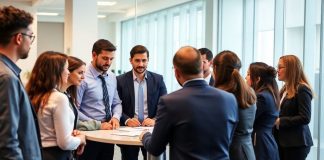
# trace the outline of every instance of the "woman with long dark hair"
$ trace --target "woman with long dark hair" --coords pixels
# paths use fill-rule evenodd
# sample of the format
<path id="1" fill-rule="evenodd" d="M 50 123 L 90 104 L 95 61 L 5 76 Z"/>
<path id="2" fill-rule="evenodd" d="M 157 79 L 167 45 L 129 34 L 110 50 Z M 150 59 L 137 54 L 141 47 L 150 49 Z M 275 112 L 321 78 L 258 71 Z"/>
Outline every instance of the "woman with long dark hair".
<path id="1" fill-rule="evenodd" d="M 251 63 L 247 72 L 246 80 L 249 85 L 253 88 L 256 93 L 257 97 L 257 109 L 253 128 L 252 137 L 253 145 L 256 157 L 257 160 L 279 160 L 279 156 L 277 144 L 272 133 L 273 124 L 278 116 L 279 98 L 279 91 L 278 86 L 276 80 L 276 76 L 277 72 L 275 68 L 266 64 L 262 62 Z"/>
<path id="2" fill-rule="evenodd" d="M 65 54 L 51 51 L 48 51 L 41 54 L 37 59 L 26 87 L 27 92 L 36 111 L 40 128 L 43 151 L 43 158 L 47 160 L 71 160 L 73 157 L 71 151 L 77 149 L 77 147 L 85 145 L 85 136 L 74 130 L 75 119 L 78 119 L 70 105 L 68 99 L 64 92 L 64 86 L 66 85 L 69 74 L 68 65 L 68 58 Z"/>
<path id="3" fill-rule="evenodd" d="M 239 108 L 239 121 L 234 133 L 231 145 L 230 146 L 230 151 L 229 155 L 231 160 L 254 160 L 255 156 L 252 144 L 251 134 L 252 132 L 256 109 L 256 96 L 253 90 L 247 84 L 242 76 L 240 75 L 239 70 L 241 67 L 241 61 L 235 53 L 231 51 L 225 50 L 216 55 L 213 61 L 213 70 L 215 78 L 215 87 L 226 91 L 234 94 L 236 98 Z"/>

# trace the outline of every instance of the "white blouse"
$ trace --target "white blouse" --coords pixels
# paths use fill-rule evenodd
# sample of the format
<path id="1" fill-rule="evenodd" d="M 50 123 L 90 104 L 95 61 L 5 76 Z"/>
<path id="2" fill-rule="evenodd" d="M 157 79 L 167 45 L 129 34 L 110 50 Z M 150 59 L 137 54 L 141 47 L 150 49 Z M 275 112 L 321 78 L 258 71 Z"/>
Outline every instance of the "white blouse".
<path id="1" fill-rule="evenodd" d="M 37 113 L 40 130 L 41 135 L 42 147 L 50 147 L 57 146 L 63 150 L 75 150 L 79 146 L 81 142 L 80 138 L 72 136 L 73 129 L 75 116 L 71 107 L 70 108 L 68 97 L 64 94 L 54 89 L 50 96 L 46 105 L 41 107 Z"/>

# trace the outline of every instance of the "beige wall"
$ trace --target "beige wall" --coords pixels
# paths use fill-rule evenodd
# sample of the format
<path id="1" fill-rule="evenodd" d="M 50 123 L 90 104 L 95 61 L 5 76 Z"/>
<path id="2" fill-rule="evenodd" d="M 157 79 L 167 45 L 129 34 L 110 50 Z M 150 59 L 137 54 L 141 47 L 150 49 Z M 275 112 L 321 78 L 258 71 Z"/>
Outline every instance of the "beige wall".
<path id="1" fill-rule="evenodd" d="M 37 51 L 38 55 L 45 51 L 51 50 L 52 51 L 64 52 L 64 23 L 58 22 L 38 22 L 38 26 L 37 39 L 38 42 L 37 47 Z"/>

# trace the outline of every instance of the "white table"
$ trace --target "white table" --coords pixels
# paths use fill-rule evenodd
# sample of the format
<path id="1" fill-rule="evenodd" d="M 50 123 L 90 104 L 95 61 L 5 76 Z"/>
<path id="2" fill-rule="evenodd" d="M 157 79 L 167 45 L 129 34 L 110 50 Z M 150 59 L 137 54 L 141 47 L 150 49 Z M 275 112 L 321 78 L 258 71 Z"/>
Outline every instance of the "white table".
<path id="1" fill-rule="evenodd" d="M 81 131 L 86 135 L 86 139 L 88 140 L 105 143 L 116 144 L 128 145 L 143 146 L 143 145 L 139 138 L 139 134 L 138 133 L 142 131 L 138 130 L 137 130 L 133 132 L 133 128 L 129 127 L 121 127 L 120 130 L 105 130 L 85 131 Z M 152 155 L 148 152 L 147 153 L 147 159 L 150 160 L 165 160 L 166 158 L 165 154 L 164 153 L 157 157 Z M 126 132 L 129 130 L 131 132 Z"/>

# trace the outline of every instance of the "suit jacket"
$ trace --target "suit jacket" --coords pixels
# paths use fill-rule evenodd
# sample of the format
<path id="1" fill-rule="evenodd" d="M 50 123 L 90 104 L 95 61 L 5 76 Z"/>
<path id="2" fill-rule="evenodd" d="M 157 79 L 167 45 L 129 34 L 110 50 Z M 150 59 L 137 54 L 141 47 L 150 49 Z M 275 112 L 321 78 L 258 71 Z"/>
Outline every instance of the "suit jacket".
<path id="1" fill-rule="evenodd" d="M 30 160 L 41 160 L 41 149 L 39 130 L 36 113 L 35 113 L 28 96 L 19 78 L 20 69 L 10 60 L 6 57 L 0 53 L 0 136 L 2 140 L 0 142 L 0 159 Z"/>
<path id="2" fill-rule="evenodd" d="M 238 108 L 236 100 L 232 94 L 215 88 L 210 86 L 203 80 L 194 80 L 186 83 L 183 88 L 168 95 L 161 97 L 158 108 L 157 118 L 153 132 L 144 134 L 142 142 L 147 151 L 156 156 L 161 154 L 165 149 L 168 142 L 170 146 L 170 160 L 190 160 L 201 159 L 216 160 L 229 159 L 228 149 L 232 138 L 235 126 L 238 121 Z"/>
<path id="3" fill-rule="evenodd" d="M 304 85 L 299 85 L 298 90 L 295 96 L 289 99 L 287 98 L 284 99 L 281 104 L 279 118 L 280 116 L 279 135 L 279 142 L 280 146 L 285 147 L 311 146 L 313 145 L 313 143 L 309 127 L 308 125 L 311 119 L 311 106 L 312 94 L 310 89 Z"/>
<path id="4" fill-rule="evenodd" d="M 126 73 L 117 77 L 117 88 L 119 96 L 122 101 L 122 109 L 123 113 L 121 119 L 121 124 L 125 126 L 125 121 L 129 118 L 133 118 L 135 114 L 135 99 L 134 86 L 133 75 L 132 71 L 130 71 Z M 148 71 L 146 71 L 147 77 L 146 83 L 147 85 L 147 100 L 148 114 L 148 118 L 154 118 L 156 114 L 157 106 L 159 100 L 161 96 L 167 94 L 167 90 L 162 76 L 158 74 Z"/>
<path id="5" fill-rule="evenodd" d="M 253 144 L 255 155 L 257 160 L 279 160 L 279 156 L 277 144 L 272 133 L 273 124 L 274 124 L 277 118 L 279 113 L 278 112 L 274 97 L 268 90 L 263 90 L 257 94 L 257 107 L 253 129 L 252 137 L 253 139 Z"/>
<path id="6" fill-rule="evenodd" d="M 214 79 L 212 75 L 209 82 L 210 87 L 211 86 L 214 86 Z"/>

